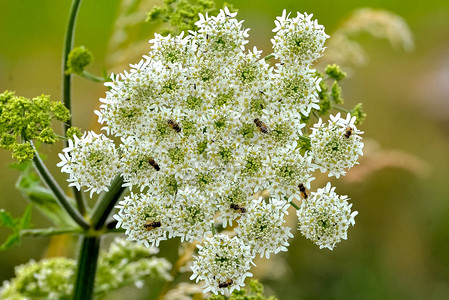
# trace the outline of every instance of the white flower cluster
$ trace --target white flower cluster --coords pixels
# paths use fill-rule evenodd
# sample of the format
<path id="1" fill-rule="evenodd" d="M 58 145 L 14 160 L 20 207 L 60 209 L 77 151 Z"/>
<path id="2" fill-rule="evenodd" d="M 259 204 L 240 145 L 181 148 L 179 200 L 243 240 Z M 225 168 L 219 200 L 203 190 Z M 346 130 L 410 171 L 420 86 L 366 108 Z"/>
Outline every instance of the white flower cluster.
<path id="1" fill-rule="evenodd" d="M 347 196 L 339 196 L 334 192 L 335 188 L 328 183 L 325 188 L 319 189 L 311 194 L 307 201 L 303 201 L 301 206 L 297 213 L 299 220 L 299 229 L 304 236 L 311 240 L 322 248 L 327 248 L 331 250 L 334 248 L 335 244 L 341 241 L 341 239 L 347 239 L 347 232 L 349 225 L 355 225 L 354 217 L 358 214 L 357 210 L 351 213 L 352 204 L 349 205 Z"/>
<path id="2" fill-rule="evenodd" d="M 61 167 L 61 171 L 69 174 L 68 182 L 70 182 L 69 186 L 75 186 L 79 191 L 82 185 L 87 187 L 86 191 L 91 191 L 91 197 L 94 192 L 99 193 L 102 191 L 108 191 L 108 187 L 119 171 L 119 157 L 113 141 L 102 134 L 98 135 L 93 132 L 88 132 L 83 135 L 80 140 L 76 135 L 73 140 L 69 139 L 69 147 L 63 149 L 64 154 L 59 154 L 61 161 L 56 166 Z"/>
<path id="3" fill-rule="evenodd" d="M 324 26 L 318 24 L 317 20 L 311 20 L 313 14 L 308 15 L 306 12 L 305 14 L 297 13 L 297 18 L 290 18 L 290 14 L 287 15 L 286 10 L 284 10 L 282 16 L 276 18 L 276 28 L 272 31 L 277 33 L 272 40 L 275 55 L 283 61 L 287 63 L 294 64 L 308 65 L 320 57 L 325 49 L 323 46 L 325 41 L 329 37 L 324 31 Z"/>
<path id="4" fill-rule="evenodd" d="M 106 190 L 114 175 L 119 174 L 133 193 L 118 204 L 119 211 L 114 217 L 118 222 L 117 226 L 125 229 L 128 239 L 150 246 L 172 237 L 180 237 L 182 241 L 206 241 L 199 251 L 199 255 L 192 268 L 194 278 L 205 281 L 207 290 L 223 293 L 238 289 L 249 274 L 250 261 L 257 253 L 268 258 L 270 254 L 287 250 L 288 240 L 292 235 L 284 220 L 290 200 L 301 198 L 314 179 L 313 172 L 318 168 L 335 176 L 344 175 L 344 170 L 355 164 L 363 146 L 352 118 L 341 119 L 339 115 L 332 117 L 329 125 L 316 124 L 311 137 L 303 136 L 304 121 L 314 109 L 319 109 L 320 78 L 310 66 L 324 52 L 323 44 L 327 37 L 322 26 L 311 20 L 311 15 L 300 15 L 292 19 L 284 12 L 277 20 L 273 42 L 274 56 L 280 61 L 273 67 L 263 58 L 259 50 L 246 51 L 248 32 L 228 9 L 224 9 L 216 16 L 201 15 L 197 25 L 200 30 L 174 37 L 155 34 L 150 53 L 128 71 L 111 77 L 112 81 L 105 84 L 110 88 L 97 113 L 107 133 L 119 138 L 121 143 L 116 149 L 106 137 L 90 133 L 70 144 L 61 157 L 62 171 L 69 173 L 71 185 L 84 186 L 93 191 Z M 235 231 L 239 236 L 231 239 L 223 235 L 209 237 L 214 227 L 214 218 L 225 227 L 238 223 Z M 269 189 L 272 199 L 253 199 L 253 193 Z M 311 140 L 311 150 L 307 151 L 304 140 Z"/>
<path id="5" fill-rule="evenodd" d="M 329 176 L 334 176 L 338 179 L 340 175 L 346 175 L 345 169 L 348 169 L 355 165 L 359 156 L 363 154 L 362 150 L 364 145 L 359 134 L 364 133 L 358 130 L 354 124 L 355 118 L 348 115 L 346 119 L 341 119 L 339 113 L 335 116 L 330 116 L 329 124 L 323 124 L 321 119 L 312 129 L 313 133 L 310 135 L 311 143 L 311 152 L 315 162 L 323 172 L 329 172 Z"/>
<path id="6" fill-rule="evenodd" d="M 244 281 L 246 277 L 250 277 L 253 275 L 249 271 L 254 257 L 251 253 L 250 248 L 244 244 L 238 237 L 229 238 L 227 235 L 219 234 L 212 237 L 206 238 L 203 245 L 198 245 L 198 255 L 191 268 L 194 274 L 189 278 L 192 280 L 196 278 L 196 282 L 203 279 L 205 283 L 204 292 L 212 291 L 216 294 L 218 290 L 222 293 L 230 293 L 235 289 L 239 289 L 244 286 Z"/>

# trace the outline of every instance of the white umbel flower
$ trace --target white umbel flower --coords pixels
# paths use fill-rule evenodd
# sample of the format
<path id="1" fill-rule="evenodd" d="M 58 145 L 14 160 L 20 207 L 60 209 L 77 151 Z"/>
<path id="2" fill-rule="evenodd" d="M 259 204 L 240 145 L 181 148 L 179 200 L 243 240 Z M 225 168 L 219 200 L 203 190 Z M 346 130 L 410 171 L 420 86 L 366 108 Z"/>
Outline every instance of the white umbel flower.
<path id="1" fill-rule="evenodd" d="M 125 182 L 124 186 L 130 186 L 128 187 L 136 186 L 140 187 L 140 192 L 146 187 L 151 186 L 155 181 L 159 182 L 159 177 L 163 176 L 163 170 L 161 173 L 161 168 L 165 169 L 164 161 L 161 156 L 158 156 L 151 148 L 151 144 L 145 141 L 139 141 L 134 138 L 130 137 L 125 139 L 122 138 L 122 143 L 120 147 L 121 153 L 121 158 L 120 162 L 122 167 L 122 174 Z"/>
<path id="2" fill-rule="evenodd" d="M 339 196 L 334 192 L 335 188 L 329 182 L 325 188 L 319 189 L 315 192 L 312 192 L 310 197 L 302 202 L 300 209 L 297 212 L 299 223 L 299 229 L 305 237 L 311 240 L 321 248 L 327 248 L 333 250 L 336 244 L 343 239 L 347 239 L 347 231 L 350 225 L 355 225 L 354 217 L 359 213 L 356 211 L 351 212 L 352 204 L 348 204 L 348 196 Z"/>
<path id="3" fill-rule="evenodd" d="M 204 194 L 196 190 L 187 188 L 183 190 L 179 190 L 176 198 L 176 202 L 172 210 L 173 213 L 171 225 L 173 229 L 173 236 L 181 236 L 181 243 L 185 240 L 191 242 L 195 240 L 200 241 L 207 235 L 211 233 L 212 226 L 215 220 L 213 220 L 215 213 L 214 207 L 210 204 Z"/>
<path id="4" fill-rule="evenodd" d="M 288 214 L 287 210 L 289 206 L 287 202 L 271 198 L 267 203 L 261 198 L 252 202 L 247 211 L 238 221 L 238 226 L 235 230 L 240 238 L 246 245 L 250 245 L 251 250 L 254 254 L 259 253 L 261 257 L 270 258 L 270 253 L 277 253 L 281 251 L 286 251 L 289 244 L 287 240 L 293 236 L 290 232 L 290 228 L 284 225 L 285 221 L 284 216 Z"/>
<path id="5" fill-rule="evenodd" d="M 324 50 L 324 42 L 329 37 L 324 31 L 324 26 L 318 24 L 316 20 L 311 19 L 313 15 L 305 13 L 304 15 L 298 12 L 296 18 L 290 18 L 290 14 L 287 15 L 284 9 L 282 16 L 277 18 L 275 22 L 276 28 L 272 31 L 277 33 L 272 40 L 275 56 L 285 63 L 294 64 L 309 65 L 318 58 L 321 57 Z"/>
<path id="6" fill-rule="evenodd" d="M 171 225 L 171 217 L 172 215 L 170 202 L 165 199 L 149 194 L 135 194 L 131 193 L 131 196 L 127 196 L 124 200 L 120 201 L 116 207 L 119 211 L 114 217 L 118 222 L 116 228 L 122 228 L 126 230 L 125 234 L 128 236 L 127 240 L 135 241 L 148 247 L 158 246 L 160 241 L 167 239 L 167 234 L 172 236 L 173 232 Z"/>
<path id="7" fill-rule="evenodd" d="M 223 234 L 219 234 L 205 239 L 204 245 L 197 245 L 199 250 L 191 268 L 193 273 L 190 279 L 196 279 L 196 282 L 203 280 L 205 284 L 204 287 L 204 292 L 212 291 L 215 294 L 230 294 L 234 290 L 244 286 L 244 281 L 246 277 L 251 277 L 252 275 L 249 271 L 254 257 L 251 253 L 249 247 L 244 245 L 237 237 L 229 238 L 229 236 Z"/>
<path id="8" fill-rule="evenodd" d="M 69 186 L 74 186 L 79 190 L 83 187 L 87 187 L 86 191 L 90 191 L 90 197 L 95 192 L 107 191 L 111 182 L 119 172 L 119 155 L 112 140 L 101 134 L 96 134 L 93 132 L 87 132 L 80 138 L 74 135 L 74 141 L 69 139 L 69 146 L 63 150 L 63 154 L 59 154 L 61 161 L 56 166 L 61 167 L 61 171 L 69 174 L 68 182 L 70 182 Z"/>
<path id="9" fill-rule="evenodd" d="M 314 159 L 314 162 L 318 165 L 322 172 L 329 172 L 328 176 L 334 176 L 338 179 L 340 175 L 346 175 L 346 170 L 357 164 L 358 157 L 363 155 L 363 143 L 360 136 L 363 132 L 358 130 L 354 124 L 355 118 L 348 114 L 346 119 L 341 118 L 339 113 L 334 116 L 330 115 L 330 119 L 328 124 L 323 123 L 321 119 L 316 123 L 312 129 L 313 133 L 310 135 L 311 143 L 311 153 Z"/>

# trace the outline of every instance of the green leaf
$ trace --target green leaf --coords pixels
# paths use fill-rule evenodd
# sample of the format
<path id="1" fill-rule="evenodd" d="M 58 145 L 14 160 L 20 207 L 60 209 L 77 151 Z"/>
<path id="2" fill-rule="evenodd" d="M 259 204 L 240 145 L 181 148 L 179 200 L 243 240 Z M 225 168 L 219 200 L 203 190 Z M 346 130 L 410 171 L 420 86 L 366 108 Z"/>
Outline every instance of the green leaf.
<path id="1" fill-rule="evenodd" d="M 0 209 L 0 226 L 10 228 L 15 228 L 16 226 L 15 220 L 13 218 L 10 214 L 10 213 L 4 210 L 5 209 Z"/>
<path id="2" fill-rule="evenodd" d="M 16 183 L 16 187 L 28 201 L 34 205 L 41 213 L 56 225 L 62 227 L 69 227 L 75 224 L 61 208 L 55 199 L 53 193 L 48 189 L 42 186 L 39 176 L 32 171 L 31 164 L 28 164 L 26 168 L 23 169 L 21 174 Z"/>
<path id="3" fill-rule="evenodd" d="M 30 221 L 31 219 L 32 205 L 28 205 L 25 211 L 21 218 L 14 218 L 7 212 L 3 210 L 0 210 L 0 215 L 1 225 L 12 229 L 13 233 L 9 235 L 4 243 L 0 246 L 0 250 L 4 250 L 8 249 L 13 246 L 20 244 L 21 240 L 20 231 L 23 229 L 29 228 L 31 225 Z"/>
<path id="4" fill-rule="evenodd" d="M 26 229 L 31 227 L 31 219 L 32 205 L 28 205 L 21 219 L 20 220 L 20 224 L 19 222 L 20 229 Z"/>
<path id="5" fill-rule="evenodd" d="M 60 227 L 70 227 L 76 225 L 61 208 L 55 199 L 52 192 L 48 189 L 41 186 L 36 186 L 23 192 L 24 194 L 31 203 L 45 216 L 56 225 Z"/>
<path id="6" fill-rule="evenodd" d="M 12 233 L 14 234 L 9 235 L 4 243 L 0 246 L 0 250 L 6 250 L 12 247 L 12 246 L 19 245 L 20 243 L 20 234 L 16 232 Z"/>

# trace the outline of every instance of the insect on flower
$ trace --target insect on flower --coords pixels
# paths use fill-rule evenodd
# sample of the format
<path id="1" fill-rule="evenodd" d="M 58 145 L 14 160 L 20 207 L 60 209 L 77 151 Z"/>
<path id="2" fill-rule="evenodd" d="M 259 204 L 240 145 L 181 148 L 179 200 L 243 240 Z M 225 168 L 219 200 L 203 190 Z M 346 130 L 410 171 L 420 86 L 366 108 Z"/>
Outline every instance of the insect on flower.
<path id="1" fill-rule="evenodd" d="M 345 138 L 349 138 L 352 134 L 353 133 L 353 129 L 351 127 L 347 127 L 344 135 Z"/>
<path id="2" fill-rule="evenodd" d="M 243 207 L 237 204 L 232 203 L 230 206 L 230 208 L 235 210 L 236 212 L 245 213 L 246 213 L 246 208 Z"/>
<path id="3" fill-rule="evenodd" d="M 269 134 L 271 131 L 267 125 L 262 121 L 260 119 L 256 118 L 255 120 L 254 118 L 254 122 L 259 130 L 260 131 L 265 134 Z"/>
<path id="4" fill-rule="evenodd" d="M 168 125 L 174 130 L 178 133 L 181 132 L 181 128 L 178 123 L 174 120 L 173 119 L 169 119 L 167 122 Z"/>
<path id="5" fill-rule="evenodd" d="M 159 221 L 147 221 L 144 225 L 145 229 L 148 230 L 148 231 L 156 228 L 161 227 L 161 222 Z"/>
<path id="6" fill-rule="evenodd" d="M 305 186 L 301 183 L 298 186 L 298 187 L 300 191 L 301 198 L 304 198 L 302 199 L 307 200 L 309 196 L 309 194 Z"/>
<path id="7" fill-rule="evenodd" d="M 159 165 L 157 164 L 153 158 L 149 158 L 148 161 L 149 164 L 157 171 L 161 170 L 160 169 Z"/>
<path id="8" fill-rule="evenodd" d="M 224 282 L 219 282 L 219 288 L 224 288 L 228 287 L 233 284 L 233 280 L 232 279 L 228 279 Z"/>

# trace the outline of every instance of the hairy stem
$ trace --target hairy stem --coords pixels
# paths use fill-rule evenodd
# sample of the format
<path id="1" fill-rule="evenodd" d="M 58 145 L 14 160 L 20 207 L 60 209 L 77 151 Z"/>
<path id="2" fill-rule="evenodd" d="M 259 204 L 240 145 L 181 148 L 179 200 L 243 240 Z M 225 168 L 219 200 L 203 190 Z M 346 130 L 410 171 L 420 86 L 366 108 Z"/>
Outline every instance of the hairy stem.
<path id="1" fill-rule="evenodd" d="M 72 112 L 71 107 L 71 74 L 66 74 L 66 70 L 69 52 L 73 49 L 74 39 L 74 35 L 76 19 L 80 4 L 82 0 L 73 0 L 70 11 L 68 23 L 66 28 L 64 46 L 63 51 L 62 74 L 62 97 L 64 105 L 69 109 L 70 113 Z M 73 192 L 77 205 L 79 211 L 82 215 L 86 215 L 86 201 L 84 195 L 73 186 Z M 72 117 L 64 123 L 64 137 L 66 137 L 66 133 L 68 128 L 72 127 Z M 68 139 L 64 139 L 65 147 L 68 147 Z"/>
<path id="2" fill-rule="evenodd" d="M 81 239 L 81 246 L 79 254 L 76 275 L 76 279 L 74 289 L 73 300 L 89 300 L 93 299 L 94 284 L 95 280 L 96 270 L 99 253 L 100 237 L 96 236 L 82 236 Z"/>
<path id="3" fill-rule="evenodd" d="M 109 188 L 109 191 L 104 194 L 98 201 L 95 207 L 91 216 L 91 223 L 94 229 L 100 229 L 105 223 L 110 213 L 114 207 L 117 201 L 126 188 L 122 186 L 123 182 L 123 178 L 121 176 L 117 176 L 114 180 Z"/>
<path id="4" fill-rule="evenodd" d="M 33 160 L 33 164 L 38 173 L 42 179 L 50 189 L 53 193 L 57 202 L 82 229 L 88 229 L 89 225 L 81 215 L 81 214 L 72 207 L 68 201 L 65 194 L 59 185 L 53 177 L 39 156 L 38 152 L 35 149 L 35 154 Z M 34 147 L 33 143 L 30 141 L 31 145 Z"/>

